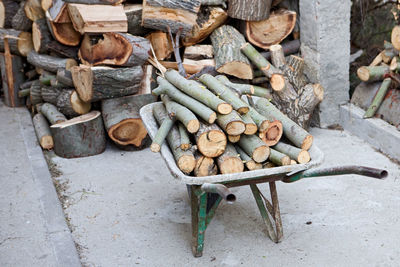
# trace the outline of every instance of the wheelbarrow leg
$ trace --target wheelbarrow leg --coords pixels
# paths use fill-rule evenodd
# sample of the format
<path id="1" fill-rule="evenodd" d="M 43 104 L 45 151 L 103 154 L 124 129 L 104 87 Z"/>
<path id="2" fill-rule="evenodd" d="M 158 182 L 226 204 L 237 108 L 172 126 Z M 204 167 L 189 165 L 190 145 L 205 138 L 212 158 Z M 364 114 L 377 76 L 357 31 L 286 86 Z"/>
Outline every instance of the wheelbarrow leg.
<path id="1" fill-rule="evenodd" d="M 197 193 L 200 187 L 192 185 L 190 188 L 191 192 L 190 196 L 191 200 L 192 226 L 192 252 L 195 257 L 201 257 L 202 255 L 204 243 L 204 236 L 206 228 L 207 208 L 207 195 L 208 194 L 204 193 L 198 196 Z"/>
<path id="2" fill-rule="evenodd" d="M 275 182 L 270 182 L 269 184 L 270 192 L 272 203 L 272 214 L 275 221 L 275 225 L 277 234 L 277 242 L 280 242 L 283 236 L 283 230 L 281 217 L 280 212 L 278 197 L 277 193 L 276 184 Z"/>

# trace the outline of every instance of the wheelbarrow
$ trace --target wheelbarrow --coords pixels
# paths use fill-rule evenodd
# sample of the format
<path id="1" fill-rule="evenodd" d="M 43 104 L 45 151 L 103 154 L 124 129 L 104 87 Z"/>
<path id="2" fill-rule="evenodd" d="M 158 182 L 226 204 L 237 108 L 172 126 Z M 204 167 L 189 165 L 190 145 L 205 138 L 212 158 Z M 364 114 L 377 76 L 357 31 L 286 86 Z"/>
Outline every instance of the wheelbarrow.
<path id="1" fill-rule="evenodd" d="M 384 170 L 371 168 L 360 166 L 346 166 L 327 168 L 315 168 L 323 162 L 323 154 L 319 148 L 314 144 L 310 149 L 311 161 L 305 164 L 300 164 L 277 167 L 231 174 L 221 174 L 212 176 L 198 177 L 194 177 L 186 175 L 180 171 L 176 164 L 173 156 L 167 144 L 165 142 L 161 148 L 161 155 L 165 161 L 172 175 L 186 185 L 188 190 L 191 206 L 192 232 L 192 252 L 195 257 L 201 257 L 203 252 L 205 233 L 207 227 L 213 218 L 218 207 L 222 200 L 232 203 L 236 200 L 236 196 L 228 189 L 232 187 L 245 186 L 249 185 L 257 205 L 266 227 L 269 238 L 276 243 L 280 242 L 283 236 L 282 224 L 277 191 L 275 181 L 281 181 L 287 183 L 295 182 L 305 178 L 322 177 L 335 175 L 354 174 L 380 179 L 384 178 L 389 174 Z M 158 126 L 153 116 L 152 110 L 155 103 L 151 103 L 141 108 L 140 115 L 150 137 L 153 139 L 158 129 Z M 269 182 L 271 202 L 262 194 L 257 185 Z"/>

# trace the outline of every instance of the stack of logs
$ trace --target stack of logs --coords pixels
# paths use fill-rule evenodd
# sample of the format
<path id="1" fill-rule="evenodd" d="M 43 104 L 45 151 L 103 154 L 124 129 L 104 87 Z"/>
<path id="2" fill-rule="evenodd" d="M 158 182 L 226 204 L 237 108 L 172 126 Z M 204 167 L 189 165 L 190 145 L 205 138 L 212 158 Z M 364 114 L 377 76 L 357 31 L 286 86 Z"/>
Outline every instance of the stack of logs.
<path id="1" fill-rule="evenodd" d="M 125 0 L 26 0 L 22 1 L 0 0 L 0 52 L 0 63 L 5 103 L 10 106 L 28 105 L 34 115 L 34 124 L 41 146 L 45 149 L 54 149 L 57 155 L 68 158 L 94 155 L 102 152 L 105 148 L 106 133 L 115 144 L 124 149 L 144 148 L 149 139 L 139 115 L 140 107 L 157 100 L 151 92 L 156 86 L 156 69 L 179 69 L 182 75 L 198 86 L 198 79 L 207 73 L 240 95 L 250 94 L 268 99 L 291 120 L 304 128 L 308 128 L 313 110 L 323 97 L 323 89 L 320 85 L 309 83 L 303 72 L 304 60 L 296 54 L 300 48 L 298 21 L 296 1 L 262 0 L 251 1 L 245 0 L 148 0 L 122 4 Z M 270 145 L 269 141 L 278 139 L 285 125 L 275 117 L 252 118 L 255 109 L 246 107 L 237 111 L 242 121 L 247 122 L 245 135 L 254 136 L 256 132 Z M 213 112 L 214 120 L 221 115 L 230 115 L 231 103 L 226 103 Z M 240 142 L 242 125 L 239 130 L 229 132 L 227 138 L 232 142 Z M 213 122 L 213 118 L 203 116 L 201 125 Z"/>

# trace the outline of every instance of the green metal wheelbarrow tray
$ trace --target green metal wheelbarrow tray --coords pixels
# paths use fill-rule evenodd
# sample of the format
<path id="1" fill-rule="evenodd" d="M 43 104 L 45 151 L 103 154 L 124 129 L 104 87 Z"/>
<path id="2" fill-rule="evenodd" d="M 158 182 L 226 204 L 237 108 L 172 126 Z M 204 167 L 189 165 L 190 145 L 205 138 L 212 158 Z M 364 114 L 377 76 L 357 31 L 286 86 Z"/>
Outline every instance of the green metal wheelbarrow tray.
<path id="1" fill-rule="evenodd" d="M 186 175 L 180 171 L 176 164 L 173 156 L 166 142 L 161 146 L 161 155 L 165 161 L 172 175 L 187 185 L 191 206 L 192 228 L 192 251 L 194 256 L 198 257 L 202 256 L 204 244 L 204 238 L 206 229 L 213 217 L 217 208 L 222 200 L 233 202 L 237 199 L 228 188 L 249 185 L 251 189 L 257 205 L 267 229 L 267 232 L 271 240 L 277 243 L 281 241 L 283 234 L 277 191 L 275 182 L 278 181 L 289 183 L 305 178 L 350 174 L 356 174 L 381 179 L 385 178 L 388 174 L 385 170 L 371 168 L 360 166 L 347 166 L 328 168 L 315 168 L 323 162 L 323 153 L 314 144 L 309 150 L 311 158 L 311 162 L 304 164 L 291 165 L 231 174 L 221 174 L 212 176 L 198 177 L 194 177 Z M 152 110 L 154 103 L 144 106 L 140 111 L 140 115 L 150 137 L 153 139 L 158 129 L 158 126 L 153 116 Z M 269 183 L 271 202 L 262 194 L 257 185 L 263 183 Z"/>

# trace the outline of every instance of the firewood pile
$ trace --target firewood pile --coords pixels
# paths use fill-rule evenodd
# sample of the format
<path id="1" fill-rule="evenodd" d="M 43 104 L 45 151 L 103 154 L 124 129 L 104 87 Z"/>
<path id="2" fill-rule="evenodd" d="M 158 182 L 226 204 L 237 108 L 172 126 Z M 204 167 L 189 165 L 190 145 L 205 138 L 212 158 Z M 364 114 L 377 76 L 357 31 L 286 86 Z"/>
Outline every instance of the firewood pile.
<path id="1" fill-rule="evenodd" d="M 121 149 L 140 149 L 148 144 L 149 138 L 139 115 L 140 108 L 159 99 L 163 102 L 155 105 L 154 114 L 161 127 L 150 149 L 157 152 L 166 138 L 182 171 L 200 176 L 221 173 L 243 171 L 243 161 L 247 169 L 255 169 L 273 165 L 283 165 L 308 162 L 310 158 L 307 151 L 312 143 L 312 136 L 306 132 L 314 109 L 323 98 L 322 85 L 310 83 L 304 73 L 305 62 L 298 54 L 300 43 L 296 1 L 280 0 L 193 0 L 156 0 L 136 1 L 110 0 L 28 0 L 22 1 L 0 0 L 4 8 L 0 10 L 0 62 L 5 103 L 10 106 L 20 106 L 26 104 L 33 114 L 33 123 L 42 149 L 53 149 L 58 156 L 69 158 L 95 155 L 104 152 L 107 136 Z"/>

